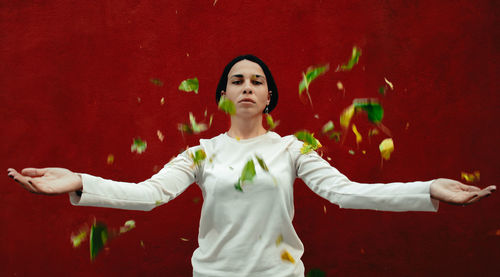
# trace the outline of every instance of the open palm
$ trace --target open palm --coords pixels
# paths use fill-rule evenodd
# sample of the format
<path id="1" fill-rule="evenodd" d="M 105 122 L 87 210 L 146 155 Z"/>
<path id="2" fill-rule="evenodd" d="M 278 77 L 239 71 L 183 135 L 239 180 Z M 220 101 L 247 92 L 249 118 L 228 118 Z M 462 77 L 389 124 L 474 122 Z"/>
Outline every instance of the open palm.
<path id="1" fill-rule="evenodd" d="M 488 196 L 496 190 L 496 186 L 490 186 L 483 189 L 473 186 L 466 185 L 460 182 L 454 180 L 441 178 L 434 181 L 431 185 L 431 196 L 436 199 L 442 201 L 452 204 L 465 205 L 473 203 L 479 200 L 484 197 Z"/>
<path id="2" fill-rule="evenodd" d="M 8 176 L 12 178 L 26 189 L 34 193 L 47 194 L 52 195 L 70 192 L 78 190 L 82 188 L 82 182 L 80 176 L 67 169 L 61 168 L 25 168 L 20 173 L 10 167 L 8 170 Z"/>

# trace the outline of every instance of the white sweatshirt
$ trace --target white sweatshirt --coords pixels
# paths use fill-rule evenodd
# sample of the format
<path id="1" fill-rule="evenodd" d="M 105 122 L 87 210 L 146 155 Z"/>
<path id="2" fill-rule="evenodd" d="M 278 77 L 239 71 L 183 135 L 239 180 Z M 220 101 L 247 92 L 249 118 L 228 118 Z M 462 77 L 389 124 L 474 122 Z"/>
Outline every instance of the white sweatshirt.
<path id="1" fill-rule="evenodd" d="M 351 181 L 313 151 L 307 154 L 300 154 L 303 143 L 292 136 L 281 137 L 272 131 L 252 139 L 238 140 L 230 137 L 225 133 L 211 139 L 202 139 L 199 146 L 190 148 L 165 165 L 163 169 L 146 181 L 136 184 L 108 180 L 82 173 L 83 187 L 81 198 L 72 192 L 70 196 L 71 204 L 137 210 L 150 210 L 175 198 L 195 181 L 201 188 L 204 200 L 201 212 L 198 241 L 199 245 L 192 256 L 193 276 L 252 276 L 265 277 L 304 276 L 304 266 L 300 259 L 303 254 L 304 248 L 291 223 L 294 215 L 293 185 L 296 178 L 300 178 L 317 194 L 342 208 L 370 209 L 390 211 L 437 211 L 438 201 L 431 199 L 429 191 L 431 182 L 390 183 L 386 184 L 362 184 Z M 234 188 L 248 159 L 254 159 L 256 174 L 252 182 L 244 182 L 241 191 Z M 202 148 L 208 157 L 196 167 L 189 155 Z M 263 171 L 254 155 L 262 157 L 270 172 Z M 281 258 L 288 253 L 295 262 Z"/>

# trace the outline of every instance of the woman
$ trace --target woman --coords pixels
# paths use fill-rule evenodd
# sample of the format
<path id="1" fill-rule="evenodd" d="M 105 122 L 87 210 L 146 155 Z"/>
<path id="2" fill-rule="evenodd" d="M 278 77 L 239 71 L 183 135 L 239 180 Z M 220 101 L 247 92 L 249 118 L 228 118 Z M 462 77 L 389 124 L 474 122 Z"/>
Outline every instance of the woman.
<path id="1" fill-rule="evenodd" d="M 180 154 L 150 179 L 137 184 L 107 180 L 86 174 L 77 174 L 63 168 L 23 169 L 21 174 L 12 169 L 8 169 L 8 175 L 32 193 L 53 194 L 69 193 L 71 204 L 138 210 L 150 210 L 175 198 L 191 184 L 196 182 L 202 190 L 204 200 L 201 215 L 198 241 L 199 245 L 192 256 L 193 276 L 304 276 L 304 266 L 300 259 L 305 250 L 292 225 L 294 212 L 293 199 L 293 183 L 296 178 L 301 178 L 314 192 L 343 208 L 372 209 L 394 211 L 437 211 L 439 201 L 463 205 L 472 203 L 492 193 L 497 187 L 491 186 L 482 190 L 450 179 L 440 179 L 424 182 L 377 184 L 360 184 L 349 180 L 313 151 L 301 155 L 302 143 L 293 136 L 282 137 L 265 129 L 262 123 L 263 112 L 270 112 L 277 104 L 278 92 L 271 73 L 265 64 L 254 55 L 238 56 L 225 67 L 216 92 L 217 103 L 222 95 L 236 104 L 236 113 L 231 116 L 231 126 L 227 132 L 211 139 L 200 139 L 200 145 L 191 148 Z M 202 149 L 207 157 L 202 163 L 194 163 L 193 154 Z M 245 169 L 248 165 L 255 170 L 255 174 L 245 175 Z M 252 167 L 255 159 L 261 166 Z"/>

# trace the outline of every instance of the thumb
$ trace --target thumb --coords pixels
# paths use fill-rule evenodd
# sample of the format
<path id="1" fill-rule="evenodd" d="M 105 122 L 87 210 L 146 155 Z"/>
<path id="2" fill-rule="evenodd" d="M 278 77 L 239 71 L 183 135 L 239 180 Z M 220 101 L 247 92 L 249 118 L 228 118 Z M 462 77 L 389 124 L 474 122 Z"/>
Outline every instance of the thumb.
<path id="1" fill-rule="evenodd" d="M 39 177 L 44 175 L 47 171 L 47 169 L 45 168 L 25 168 L 20 172 L 24 175 L 32 177 Z"/>

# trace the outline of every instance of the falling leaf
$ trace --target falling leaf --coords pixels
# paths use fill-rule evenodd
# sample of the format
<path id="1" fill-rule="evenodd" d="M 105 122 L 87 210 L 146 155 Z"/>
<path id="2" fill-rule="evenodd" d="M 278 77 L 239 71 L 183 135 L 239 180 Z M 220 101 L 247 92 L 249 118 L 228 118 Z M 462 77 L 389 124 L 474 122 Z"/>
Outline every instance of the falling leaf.
<path id="1" fill-rule="evenodd" d="M 274 129 L 279 125 L 279 121 L 274 122 L 274 121 L 271 115 L 270 114 L 266 114 L 266 119 L 268 127 L 269 125 L 269 130 L 273 130 Z"/>
<path id="2" fill-rule="evenodd" d="M 140 239 L 140 244 L 142 248 L 145 248 L 145 245 L 143 241 L 141 240 Z"/>
<path id="3" fill-rule="evenodd" d="M 256 155 L 255 156 L 260 166 L 264 171 L 269 172 L 269 170 L 266 164 L 262 158 L 260 156 Z"/>
<path id="4" fill-rule="evenodd" d="M 360 109 L 364 111 L 368 114 L 368 119 L 373 123 L 379 123 L 381 122 L 383 117 L 384 111 L 382 107 L 378 102 L 376 99 L 355 99 L 353 103 L 354 107 L 358 110 Z"/>
<path id="5" fill-rule="evenodd" d="M 330 161 L 331 161 L 331 157 L 327 157 L 327 160 Z"/>
<path id="6" fill-rule="evenodd" d="M 140 105 L 141 102 L 141 98 L 139 97 L 137 97 L 137 100 Z"/>
<path id="7" fill-rule="evenodd" d="M 326 205 L 323 206 L 324 214 L 328 213 L 327 212 Z"/>
<path id="8" fill-rule="evenodd" d="M 243 169 L 240 177 L 238 181 L 235 185 L 235 189 L 239 191 L 243 192 L 243 187 L 241 187 L 247 183 L 245 182 L 251 182 L 255 176 L 256 172 L 254 163 L 253 159 L 250 159 L 245 165 Z"/>
<path id="9" fill-rule="evenodd" d="M 339 81 L 338 80 L 337 85 L 338 90 L 343 90 L 344 88 L 343 84 Z"/>
<path id="10" fill-rule="evenodd" d="M 71 241 L 73 245 L 74 248 L 76 248 L 80 246 L 87 238 L 89 234 L 89 229 L 88 225 L 83 228 L 79 230 L 79 232 L 75 235 L 72 234 L 71 237 Z"/>
<path id="11" fill-rule="evenodd" d="M 354 116 L 355 110 L 355 109 L 354 105 L 351 105 L 345 109 L 344 110 L 341 115 L 340 118 L 340 125 L 345 129 L 347 129 L 353 116 Z"/>
<path id="12" fill-rule="evenodd" d="M 318 77 L 323 74 L 329 69 L 329 64 L 321 66 L 313 67 L 309 67 L 306 72 L 307 73 L 302 73 L 303 77 L 301 82 L 299 84 L 299 96 L 301 95 L 304 90 L 306 90 L 307 95 L 311 104 L 312 104 L 312 101 L 309 92 L 309 86 L 313 80 L 314 80 Z"/>
<path id="13" fill-rule="evenodd" d="M 362 153 L 365 154 L 366 154 L 366 150 L 362 150 Z"/>
<path id="14" fill-rule="evenodd" d="M 202 149 L 198 149 L 200 150 L 196 150 L 194 154 L 190 152 L 189 155 L 190 157 L 193 161 L 193 166 L 199 166 L 203 160 L 204 161 L 206 158 L 206 154 L 204 150 Z"/>
<path id="15" fill-rule="evenodd" d="M 110 165 L 114 163 L 114 156 L 113 154 L 109 154 L 107 157 L 107 164 Z"/>
<path id="16" fill-rule="evenodd" d="M 181 132 L 185 132 L 191 134 L 198 134 L 206 130 L 207 130 L 207 125 L 203 123 L 197 123 L 195 118 L 193 114 L 190 111 L 189 115 L 189 119 L 190 123 L 188 124 L 180 124 L 179 123 L 178 128 Z"/>
<path id="17" fill-rule="evenodd" d="M 218 0 L 214 0 L 213 6 L 215 6 Z"/>
<path id="18" fill-rule="evenodd" d="M 313 116 L 317 119 L 319 119 L 319 114 L 316 114 Z"/>
<path id="19" fill-rule="evenodd" d="M 356 143 L 359 145 L 360 142 L 362 142 L 362 137 L 360 133 L 358 131 L 355 124 L 352 125 L 352 130 L 353 132 L 356 136 Z"/>
<path id="20" fill-rule="evenodd" d="M 386 90 L 384 86 L 380 87 L 379 86 L 378 92 L 383 95 L 385 95 L 385 90 Z"/>
<path id="21" fill-rule="evenodd" d="M 90 233 L 90 260 L 94 260 L 97 255 L 104 247 L 108 240 L 108 230 L 106 225 L 102 223 L 96 223 L 92 225 Z"/>
<path id="22" fill-rule="evenodd" d="M 161 103 L 162 107 L 165 103 L 165 99 L 163 96 L 160 101 L 160 105 Z"/>
<path id="23" fill-rule="evenodd" d="M 355 155 L 355 151 L 351 149 L 347 152 L 350 153 L 348 154 Z"/>
<path id="24" fill-rule="evenodd" d="M 193 203 L 199 203 L 200 202 L 200 198 L 199 197 L 195 197 L 192 199 Z"/>
<path id="25" fill-rule="evenodd" d="M 276 246 L 278 246 L 282 243 L 283 239 L 283 235 L 281 233 L 276 240 Z"/>
<path id="26" fill-rule="evenodd" d="M 379 148 L 381 155 L 381 157 L 385 160 L 389 160 L 391 155 L 394 150 L 394 146 L 393 141 L 391 138 L 386 138 L 380 143 Z"/>
<path id="27" fill-rule="evenodd" d="M 189 239 L 181 237 L 180 239 L 183 241 L 187 242 L 188 240 L 189 242 Z"/>
<path id="28" fill-rule="evenodd" d="M 157 86 L 161 87 L 165 84 L 160 80 L 155 78 L 151 78 L 150 81 L 153 84 Z"/>
<path id="29" fill-rule="evenodd" d="M 326 273 L 323 271 L 319 269 L 312 269 L 307 273 L 306 277 L 326 277 Z"/>
<path id="30" fill-rule="evenodd" d="M 331 120 L 327 122 L 322 128 L 322 133 L 325 134 L 334 129 L 334 124 Z"/>
<path id="31" fill-rule="evenodd" d="M 408 130 L 410 126 L 410 124 L 408 121 L 405 126 L 405 130 Z"/>
<path id="32" fill-rule="evenodd" d="M 394 90 L 394 88 L 393 84 L 389 81 L 388 82 L 387 78 L 384 78 L 385 81 L 389 86 L 391 90 Z"/>
<path id="33" fill-rule="evenodd" d="M 213 113 L 210 117 L 209 122 L 209 127 L 211 127 L 213 119 Z"/>
<path id="34" fill-rule="evenodd" d="M 156 200 L 155 203 L 156 206 L 158 206 L 162 205 L 162 201 L 158 200 Z"/>
<path id="35" fill-rule="evenodd" d="M 281 254 L 281 259 L 285 261 L 292 262 L 290 263 L 295 263 L 295 261 L 292 256 L 291 256 L 287 250 L 283 250 Z"/>
<path id="36" fill-rule="evenodd" d="M 157 130 L 157 135 L 160 141 L 163 142 L 164 138 L 164 136 L 160 130 Z"/>
<path id="37" fill-rule="evenodd" d="M 351 57 L 347 64 L 343 64 L 338 67 L 336 71 L 350 71 L 353 67 L 355 65 L 359 62 L 359 58 L 361 55 L 361 49 L 356 46 L 353 47 L 353 48 Z"/>
<path id="38" fill-rule="evenodd" d="M 125 222 L 124 226 L 121 226 L 119 232 L 121 234 L 125 233 L 136 227 L 135 222 L 134 220 L 129 220 Z"/>
<path id="39" fill-rule="evenodd" d="M 467 182 L 471 183 L 475 183 L 480 181 L 480 171 L 477 170 L 472 173 L 462 172 L 461 173 L 461 179 L 466 181 Z"/>
<path id="40" fill-rule="evenodd" d="M 371 137 L 379 134 L 379 131 L 376 129 L 370 129 L 368 133 L 368 136 Z"/>
<path id="41" fill-rule="evenodd" d="M 138 137 L 136 138 L 134 138 L 133 143 L 131 146 L 131 152 L 137 152 L 135 153 L 140 154 L 142 153 L 146 150 L 147 146 L 147 142 L 140 139 L 142 138 Z"/>
<path id="42" fill-rule="evenodd" d="M 304 142 L 302 149 L 301 147 L 301 152 L 302 154 L 306 154 L 313 150 L 315 150 L 323 146 L 321 144 L 315 137 L 314 139 L 314 134 L 304 130 L 305 131 L 300 131 L 295 133 L 294 135 L 296 136 L 298 140 L 300 140 Z"/>
<path id="43" fill-rule="evenodd" d="M 178 89 L 182 91 L 189 92 L 194 91 L 197 95 L 198 93 L 199 85 L 197 77 L 192 79 L 187 79 L 181 82 L 181 83 L 178 88 Z"/>
<path id="44" fill-rule="evenodd" d="M 233 102 L 224 96 L 221 96 L 218 104 L 218 108 L 223 111 L 227 114 L 234 115 L 236 112 L 236 108 Z"/>

